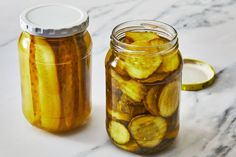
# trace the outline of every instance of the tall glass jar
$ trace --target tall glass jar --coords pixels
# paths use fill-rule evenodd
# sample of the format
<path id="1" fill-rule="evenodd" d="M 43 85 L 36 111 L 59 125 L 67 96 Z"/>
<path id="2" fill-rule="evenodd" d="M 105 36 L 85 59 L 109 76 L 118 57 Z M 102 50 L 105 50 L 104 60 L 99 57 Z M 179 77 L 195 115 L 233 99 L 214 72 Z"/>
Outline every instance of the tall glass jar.
<path id="1" fill-rule="evenodd" d="M 169 25 L 161 22 L 153 21 L 143 21 L 132 21 L 123 23 L 114 28 L 112 32 L 110 48 L 106 56 L 105 62 L 106 74 L 106 128 L 109 136 L 114 144 L 119 147 L 128 151 L 140 154 L 150 154 L 155 153 L 165 148 L 171 144 L 177 136 L 179 128 L 179 107 L 181 86 L 182 58 L 178 46 L 178 42 L 177 33 L 175 29 Z"/>
<path id="2" fill-rule="evenodd" d="M 87 13 L 79 9 L 63 5 L 52 4 L 52 5 L 37 6 L 26 11 L 20 16 L 22 32 L 18 42 L 21 80 L 22 98 L 22 106 L 23 112 L 27 120 L 33 125 L 51 132 L 60 132 L 67 131 L 80 126 L 86 122 L 91 112 L 90 89 L 91 56 L 90 56 L 92 45 L 90 34 L 86 29 L 88 25 L 88 18 Z M 71 18 L 65 18 L 69 16 Z"/>

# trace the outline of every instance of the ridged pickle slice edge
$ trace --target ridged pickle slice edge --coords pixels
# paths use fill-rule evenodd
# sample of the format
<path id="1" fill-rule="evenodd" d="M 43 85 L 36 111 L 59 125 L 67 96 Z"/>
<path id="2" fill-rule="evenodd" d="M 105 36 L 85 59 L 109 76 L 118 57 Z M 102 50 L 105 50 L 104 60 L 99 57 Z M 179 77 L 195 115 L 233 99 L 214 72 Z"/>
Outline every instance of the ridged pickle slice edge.
<path id="1" fill-rule="evenodd" d="M 125 144 L 129 142 L 130 138 L 130 134 L 126 127 L 122 124 L 118 122 L 114 121 L 111 121 L 109 122 L 108 131 L 111 137 L 116 143 L 121 144 Z"/>
<path id="2" fill-rule="evenodd" d="M 131 120 L 128 127 L 132 136 L 139 145 L 141 147 L 147 148 L 151 148 L 157 146 L 162 140 L 166 133 L 167 129 L 167 123 L 165 119 L 161 117 L 157 116 L 147 115 L 139 115 L 141 116 L 137 116 Z"/>

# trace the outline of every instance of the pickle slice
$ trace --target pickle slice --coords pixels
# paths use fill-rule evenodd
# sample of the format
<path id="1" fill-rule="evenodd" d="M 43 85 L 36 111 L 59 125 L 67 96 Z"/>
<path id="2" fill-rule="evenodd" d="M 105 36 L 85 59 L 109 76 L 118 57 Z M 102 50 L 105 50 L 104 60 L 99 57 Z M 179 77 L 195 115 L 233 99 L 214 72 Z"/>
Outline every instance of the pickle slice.
<path id="1" fill-rule="evenodd" d="M 155 73 L 153 74 L 146 79 L 138 80 L 138 82 L 145 83 L 154 83 L 162 81 L 166 79 L 170 74 L 171 73 Z"/>
<path id="2" fill-rule="evenodd" d="M 159 73 L 164 72 L 171 72 L 175 70 L 179 67 L 180 61 L 180 59 L 178 51 L 175 52 L 170 54 L 168 54 L 164 56 L 163 57 L 162 63 L 158 70 Z"/>
<path id="3" fill-rule="evenodd" d="M 117 143 L 120 144 L 124 144 L 128 143 L 130 139 L 130 135 L 129 132 L 124 125 L 120 123 L 115 121 L 111 121 L 109 124 L 108 130 L 112 139 Z"/>
<path id="4" fill-rule="evenodd" d="M 143 100 L 146 93 L 146 87 L 143 85 L 133 80 L 129 80 L 127 81 L 125 80 L 120 76 L 113 70 L 111 68 L 111 74 L 112 78 L 116 80 L 118 84 L 120 90 L 130 98 L 134 101 L 137 102 L 141 102 Z"/>
<path id="5" fill-rule="evenodd" d="M 53 131 L 58 129 L 60 123 L 61 111 L 60 93 L 59 90 L 59 83 L 57 75 L 57 69 L 55 63 L 55 58 L 54 53 L 52 49 L 48 43 L 43 39 L 39 38 L 35 37 L 37 38 L 34 38 L 35 44 L 35 58 L 38 62 L 36 65 L 37 70 L 38 74 L 38 93 L 39 101 L 41 112 L 41 121 L 42 127 L 44 127 L 48 129 Z M 41 62 L 43 63 L 38 63 Z"/>
<path id="6" fill-rule="evenodd" d="M 126 96 L 123 94 L 120 99 L 118 103 L 117 104 L 116 109 L 121 112 L 126 113 L 130 114 L 128 113 L 130 113 L 130 109 L 128 103 L 129 105 L 129 100 L 127 100 L 127 96 Z"/>
<path id="7" fill-rule="evenodd" d="M 125 35 L 125 37 L 134 41 L 134 42 L 136 41 L 140 41 L 144 40 L 148 41 L 156 38 L 158 38 L 160 37 L 156 34 L 158 33 L 150 32 L 126 32 Z"/>
<path id="8" fill-rule="evenodd" d="M 134 56 L 133 56 L 125 58 L 126 68 L 127 73 L 133 78 L 139 79 L 143 79 L 147 78 L 156 71 L 159 66 L 160 66 L 162 62 L 162 58 L 161 55 L 159 55 L 155 54 L 155 55 L 147 57 L 143 56 L 138 56 L 140 57 Z"/>
<path id="9" fill-rule="evenodd" d="M 135 117 L 135 116 L 147 113 L 147 111 L 143 105 L 141 106 L 130 106 L 130 113 L 131 117 Z"/>
<path id="10" fill-rule="evenodd" d="M 141 116 L 136 116 L 136 117 L 132 119 L 128 127 L 133 137 L 140 146 L 146 148 L 151 148 L 157 146 L 162 140 L 166 133 L 167 129 L 167 124 L 165 119 L 161 117 L 148 115 L 139 115 Z"/>
<path id="11" fill-rule="evenodd" d="M 164 117 L 168 117 L 172 115 L 176 110 L 178 108 L 179 102 L 179 94 L 180 88 L 179 81 L 173 81 L 173 82 L 166 84 L 166 85 L 162 90 L 159 97 L 158 106 L 160 114 L 161 115 Z"/>
<path id="12" fill-rule="evenodd" d="M 134 140 L 132 140 L 130 141 L 124 145 L 118 144 L 116 145 L 124 149 L 125 150 L 127 150 L 131 152 L 136 152 L 137 151 L 139 146 L 138 145 Z"/>
<path id="13" fill-rule="evenodd" d="M 160 87 L 158 86 L 156 86 L 154 87 L 149 90 L 145 99 L 145 103 L 144 104 L 147 110 L 153 115 L 159 115 L 159 112 L 157 104 L 159 95 Z"/>
<path id="14" fill-rule="evenodd" d="M 128 122 L 131 118 L 130 119 L 130 114 L 126 113 L 123 113 L 119 111 L 116 111 L 112 109 L 108 108 L 107 110 L 108 116 L 110 116 L 112 119 L 124 121 Z"/>

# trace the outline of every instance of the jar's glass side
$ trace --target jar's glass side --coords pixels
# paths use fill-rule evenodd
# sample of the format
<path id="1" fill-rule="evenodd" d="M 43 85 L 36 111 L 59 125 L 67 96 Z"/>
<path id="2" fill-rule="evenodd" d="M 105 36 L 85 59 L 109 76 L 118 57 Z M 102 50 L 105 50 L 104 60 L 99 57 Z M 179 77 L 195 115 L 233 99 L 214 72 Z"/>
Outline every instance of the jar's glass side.
<path id="1" fill-rule="evenodd" d="M 148 55 L 129 51 L 127 44 L 123 45 L 116 41 L 115 44 L 112 40 L 111 47 L 106 56 L 105 62 L 106 72 L 106 128 L 109 136 L 115 145 L 125 150 L 140 154 L 150 154 L 155 153 L 165 148 L 171 144 L 177 136 L 179 128 L 179 108 L 181 84 L 182 58 L 178 46 L 177 39 L 174 37 L 175 42 L 168 45 L 164 48 L 165 53 L 158 52 Z M 152 49 L 147 46 L 144 46 L 142 51 L 151 53 Z M 131 27 L 128 31 L 132 31 Z M 135 28 L 135 32 L 139 29 Z"/>
<path id="2" fill-rule="evenodd" d="M 21 68 L 23 111 L 26 117 L 32 124 L 49 131 L 58 132 L 69 130 L 83 124 L 88 118 L 91 110 L 90 93 L 90 54 L 86 59 L 82 59 L 90 53 L 91 40 L 88 32 L 64 38 L 45 38 L 37 36 L 32 36 L 27 33 L 23 32 L 19 41 L 20 64 Z M 23 47 L 27 47 L 27 49 L 23 49 Z M 29 39 L 30 41 L 25 44 Z M 26 52 L 29 54 L 27 57 Z"/>

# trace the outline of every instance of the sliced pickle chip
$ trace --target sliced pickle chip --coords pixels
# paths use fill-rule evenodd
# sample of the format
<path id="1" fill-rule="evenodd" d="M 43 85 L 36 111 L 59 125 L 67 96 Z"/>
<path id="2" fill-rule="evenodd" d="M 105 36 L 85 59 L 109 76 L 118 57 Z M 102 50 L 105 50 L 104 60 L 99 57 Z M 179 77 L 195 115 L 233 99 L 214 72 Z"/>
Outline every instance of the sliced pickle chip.
<path id="1" fill-rule="evenodd" d="M 168 117 L 172 115 L 176 110 L 178 108 L 179 100 L 179 94 L 180 88 L 179 81 L 174 81 L 172 82 L 167 84 L 162 90 L 159 97 L 158 106 L 160 114 L 161 115 L 164 117 Z"/>
<path id="2" fill-rule="evenodd" d="M 123 76 L 124 76 L 128 75 L 125 69 L 125 64 L 123 60 L 119 59 L 117 59 L 117 62 L 115 67 L 114 68 L 117 73 Z"/>
<path id="3" fill-rule="evenodd" d="M 139 146 L 138 145 L 134 140 L 132 140 L 130 141 L 124 145 L 118 144 L 117 145 L 125 150 L 131 151 L 132 152 L 136 152 L 137 151 Z"/>
<path id="4" fill-rule="evenodd" d="M 167 43 L 169 42 L 167 39 L 163 38 L 155 38 L 157 39 L 153 39 L 149 41 L 150 45 L 153 46 L 159 47 L 157 48 L 161 51 L 166 49 L 171 46 Z"/>
<path id="5" fill-rule="evenodd" d="M 123 112 L 113 110 L 108 108 L 107 110 L 108 116 L 110 116 L 112 119 L 124 121 L 128 122 L 131 118 L 129 117 L 131 117 L 130 114 L 126 113 L 121 113 Z"/>
<path id="6" fill-rule="evenodd" d="M 154 87 L 149 90 L 145 99 L 145 103 L 144 104 L 146 109 L 153 115 L 159 115 L 159 112 L 157 104 L 159 95 L 160 87 L 158 86 L 156 86 Z"/>
<path id="7" fill-rule="evenodd" d="M 122 95 L 120 100 L 117 104 L 117 110 L 124 113 L 128 113 L 129 114 L 130 113 L 130 109 L 128 103 L 130 103 L 123 98 L 125 96 Z"/>
<path id="8" fill-rule="evenodd" d="M 160 37 L 156 34 L 158 33 L 150 32 L 126 32 L 125 35 L 125 37 L 134 41 L 134 42 L 136 41 L 140 41 L 144 40 L 148 41 L 156 38 L 158 38 Z"/>
<path id="9" fill-rule="evenodd" d="M 120 76 L 113 70 L 111 68 L 111 75 L 113 79 L 117 81 L 119 88 L 121 91 L 134 101 L 137 102 L 141 102 L 143 100 L 146 93 L 146 87 L 143 85 L 133 80 L 129 80 L 127 81 L 125 80 Z"/>
<path id="10" fill-rule="evenodd" d="M 136 115 L 146 114 L 147 112 L 147 111 L 144 106 L 130 106 L 130 116 L 133 117 L 138 116 Z"/>
<path id="11" fill-rule="evenodd" d="M 170 74 L 171 73 L 155 73 L 153 74 L 146 79 L 138 80 L 138 82 L 145 83 L 154 83 L 162 81 L 166 79 Z"/>
<path id="12" fill-rule="evenodd" d="M 166 133 L 167 129 L 167 124 L 165 119 L 161 117 L 148 115 L 139 115 L 141 116 L 136 116 L 136 117 L 132 119 L 128 127 L 133 137 L 140 146 L 146 148 L 151 148 L 157 146 L 162 140 Z"/>
<path id="13" fill-rule="evenodd" d="M 155 55 L 147 57 L 143 56 L 139 56 L 138 58 L 137 56 L 129 57 L 125 58 L 126 68 L 127 73 L 133 78 L 139 79 L 143 79 L 147 78 L 156 71 L 159 66 L 160 66 L 162 62 L 162 58 L 161 55 L 159 55 L 155 54 Z"/>
<path id="14" fill-rule="evenodd" d="M 180 61 L 180 59 L 178 51 L 175 52 L 164 56 L 163 55 L 162 62 L 162 63 L 158 70 L 159 74 L 161 72 L 171 72 L 175 70 L 179 67 Z"/>
<path id="15" fill-rule="evenodd" d="M 129 132 L 124 125 L 120 123 L 115 121 L 111 121 L 109 124 L 109 126 L 108 130 L 112 139 L 117 143 L 120 144 L 124 144 L 128 143 L 130 139 L 130 135 Z"/>
<path id="16" fill-rule="evenodd" d="M 144 53 L 158 52 L 159 51 L 158 47 L 154 47 L 147 41 L 143 40 L 141 41 L 136 41 L 129 45 L 131 46 L 128 46 L 128 49 L 131 50 L 144 51 L 148 51 Z"/>
<path id="17" fill-rule="evenodd" d="M 127 105 L 132 106 L 143 106 L 143 103 L 141 102 L 136 102 L 131 99 L 131 98 L 124 94 L 123 94 L 120 99 L 121 101 L 126 102 Z"/>
<path id="18" fill-rule="evenodd" d="M 132 44 L 130 43 L 134 42 L 131 38 L 127 37 L 124 37 L 120 40 L 123 42 L 127 44 Z"/>

